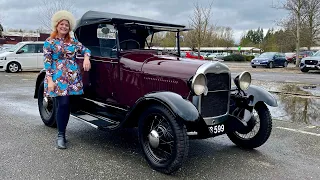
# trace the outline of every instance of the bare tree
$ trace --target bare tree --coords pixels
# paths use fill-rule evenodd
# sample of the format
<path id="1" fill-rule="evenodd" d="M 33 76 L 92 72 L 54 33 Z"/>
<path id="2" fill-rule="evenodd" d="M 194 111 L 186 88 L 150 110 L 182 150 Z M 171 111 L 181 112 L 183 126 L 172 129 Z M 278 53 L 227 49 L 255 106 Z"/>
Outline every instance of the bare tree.
<path id="1" fill-rule="evenodd" d="M 308 48 L 310 51 L 310 47 L 315 44 L 318 39 L 319 41 L 320 27 L 320 0 L 309 0 L 304 2 L 303 15 L 305 16 L 305 20 L 306 20 L 304 24 L 306 25 L 307 29 L 307 36 Z"/>
<path id="2" fill-rule="evenodd" d="M 190 26 L 193 30 L 194 28 L 193 32 L 189 32 L 192 38 L 191 39 L 196 42 L 195 43 L 198 51 L 198 58 L 200 58 L 200 48 L 206 40 L 210 34 L 210 29 L 213 29 L 211 23 L 210 25 L 211 11 L 213 3 L 212 2 L 205 8 L 200 6 L 198 2 L 197 2 L 195 3 L 194 4 L 194 10 L 193 15 L 190 19 Z"/>
<path id="3" fill-rule="evenodd" d="M 275 8 L 282 9 L 289 11 L 290 16 L 289 20 L 290 19 L 294 21 L 292 22 L 296 24 L 296 62 L 296 67 L 299 67 L 300 63 L 299 55 L 300 53 L 300 45 L 301 33 L 300 35 L 301 27 L 301 22 L 303 22 L 303 12 L 304 4 L 305 4 L 307 0 L 287 0 L 284 2 L 280 4 L 282 5 L 278 6 L 274 6 Z"/>
<path id="4" fill-rule="evenodd" d="M 39 0 L 38 13 L 39 11 L 39 21 L 43 26 L 44 29 L 48 30 L 52 30 L 51 23 L 51 19 L 54 13 L 60 10 L 66 10 L 72 12 L 70 13 L 75 13 L 76 11 L 74 5 L 75 2 L 71 1 L 73 0 L 53 0 L 55 1 L 49 0 Z"/>
<path id="5" fill-rule="evenodd" d="M 3 21 L 1 14 L 0 17 L 0 37 L 2 37 L 2 33 L 4 30 L 2 23 L 2 19 Z"/>

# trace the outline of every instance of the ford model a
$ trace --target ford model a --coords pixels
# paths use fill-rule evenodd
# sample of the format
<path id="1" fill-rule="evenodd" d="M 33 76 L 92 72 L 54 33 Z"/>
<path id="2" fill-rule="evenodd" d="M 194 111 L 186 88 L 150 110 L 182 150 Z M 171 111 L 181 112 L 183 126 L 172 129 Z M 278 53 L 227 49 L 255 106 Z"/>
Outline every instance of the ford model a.
<path id="1" fill-rule="evenodd" d="M 185 30 L 185 26 L 156 21 L 144 18 L 93 11 L 89 11 L 79 20 L 75 30 L 75 37 L 92 51 L 91 61 L 92 69 L 88 72 L 82 72 L 84 89 L 84 94 L 72 100 L 71 115 L 77 119 L 102 130 L 115 130 L 121 128 L 138 128 L 138 135 L 142 150 L 147 161 L 152 168 L 165 173 L 171 173 L 181 167 L 188 154 L 189 138 L 200 139 L 214 137 L 225 134 L 237 145 L 244 148 L 257 148 L 266 142 L 270 135 L 272 127 L 272 118 L 266 105 L 277 106 L 277 102 L 271 94 L 259 87 L 251 85 L 251 74 L 245 71 L 233 79 L 235 86 L 232 86 L 232 80 L 230 71 L 226 65 L 220 62 L 189 59 L 180 57 L 179 38 L 177 40 L 177 52 L 168 52 L 152 49 L 151 44 L 154 34 L 166 31 L 175 32 L 179 37 L 179 33 Z M 52 127 L 56 127 L 56 108 L 55 99 L 43 97 L 43 80 L 46 72 L 41 71 L 37 79 L 34 97 L 38 99 L 38 103 L 40 115 L 45 125 Z M 77 63 L 83 63 L 80 56 Z"/>

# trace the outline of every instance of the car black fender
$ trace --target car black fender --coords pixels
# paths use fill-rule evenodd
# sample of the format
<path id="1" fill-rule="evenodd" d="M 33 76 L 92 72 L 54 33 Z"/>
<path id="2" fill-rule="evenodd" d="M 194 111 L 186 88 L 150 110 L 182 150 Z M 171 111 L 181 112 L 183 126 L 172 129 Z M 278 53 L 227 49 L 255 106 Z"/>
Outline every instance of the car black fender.
<path id="1" fill-rule="evenodd" d="M 137 100 L 135 104 L 127 114 L 126 116 L 126 120 L 124 122 L 124 126 L 133 127 L 131 126 L 136 126 L 138 122 L 138 117 L 146 107 L 147 107 L 151 104 L 155 103 L 159 103 L 167 107 L 177 118 L 182 120 L 186 125 L 186 126 L 195 125 L 199 126 L 200 124 L 203 128 L 204 123 L 196 107 L 189 101 L 185 99 L 180 95 L 176 93 L 163 91 L 164 92 L 155 92 L 147 94 L 139 99 Z"/>
<path id="2" fill-rule="evenodd" d="M 37 77 L 35 88 L 34 94 L 34 98 L 37 99 L 38 97 L 38 93 L 39 87 L 41 83 L 45 77 L 46 71 L 45 69 L 42 69 L 39 73 Z"/>
<path id="3" fill-rule="evenodd" d="M 258 86 L 252 85 L 250 85 L 249 89 L 245 91 L 247 95 L 248 96 L 252 96 L 253 98 L 253 99 L 249 104 L 249 106 L 253 106 L 257 103 L 261 101 L 265 103 L 270 106 L 275 107 L 277 107 L 278 106 L 277 101 L 273 95 L 271 93 L 264 89 Z"/>

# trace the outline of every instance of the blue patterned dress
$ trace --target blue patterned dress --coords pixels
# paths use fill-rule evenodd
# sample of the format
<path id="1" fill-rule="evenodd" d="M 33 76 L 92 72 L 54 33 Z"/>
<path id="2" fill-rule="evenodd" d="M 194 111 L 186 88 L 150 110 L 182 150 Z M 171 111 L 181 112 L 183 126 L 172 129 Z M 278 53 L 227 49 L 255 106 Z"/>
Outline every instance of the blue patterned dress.
<path id="1" fill-rule="evenodd" d="M 64 43 L 64 38 L 57 38 L 53 39 L 49 38 L 44 42 L 44 48 L 43 46 L 44 54 L 44 67 L 46 70 L 46 74 L 44 82 L 44 96 L 47 97 L 65 96 L 70 95 L 79 95 L 83 94 L 83 86 L 81 74 L 81 70 L 76 61 L 76 55 L 81 54 L 82 56 L 86 55 L 91 56 L 91 51 L 84 46 L 77 40 L 74 38 L 71 39 L 71 43 Z M 55 85 L 54 91 L 48 91 L 48 76 L 51 76 L 53 81 Z"/>

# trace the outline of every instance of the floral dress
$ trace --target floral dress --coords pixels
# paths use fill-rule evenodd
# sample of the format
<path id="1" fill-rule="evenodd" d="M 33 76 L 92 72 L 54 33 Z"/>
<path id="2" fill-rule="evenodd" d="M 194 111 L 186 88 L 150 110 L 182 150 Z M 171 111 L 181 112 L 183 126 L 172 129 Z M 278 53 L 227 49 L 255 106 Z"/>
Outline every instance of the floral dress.
<path id="1" fill-rule="evenodd" d="M 71 43 L 65 43 L 63 38 L 57 38 L 53 39 L 49 38 L 44 42 L 43 52 L 44 50 L 44 67 L 46 71 L 46 74 L 44 82 L 44 96 L 47 97 L 65 96 L 70 95 L 79 95 L 83 94 L 83 86 L 80 67 L 78 65 L 76 61 L 76 55 L 81 54 L 82 56 L 86 55 L 91 56 L 91 51 L 84 46 L 77 40 L 74 38 L 71 39 Z M 51 76 L 53 81 L 55 85 L 54 91 L 48 91 L 48 76 Z"/>

